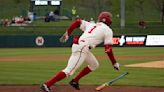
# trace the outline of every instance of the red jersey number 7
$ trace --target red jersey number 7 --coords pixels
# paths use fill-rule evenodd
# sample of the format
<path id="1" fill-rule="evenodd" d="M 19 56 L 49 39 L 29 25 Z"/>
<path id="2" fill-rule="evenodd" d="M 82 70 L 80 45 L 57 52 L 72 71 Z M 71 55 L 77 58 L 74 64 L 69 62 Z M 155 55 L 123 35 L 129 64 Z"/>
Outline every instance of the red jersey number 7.
<path id="1" fill-rule="evenodd" d="M 95 26 L 87 33 L 91 33 L 97 26 Z"/>

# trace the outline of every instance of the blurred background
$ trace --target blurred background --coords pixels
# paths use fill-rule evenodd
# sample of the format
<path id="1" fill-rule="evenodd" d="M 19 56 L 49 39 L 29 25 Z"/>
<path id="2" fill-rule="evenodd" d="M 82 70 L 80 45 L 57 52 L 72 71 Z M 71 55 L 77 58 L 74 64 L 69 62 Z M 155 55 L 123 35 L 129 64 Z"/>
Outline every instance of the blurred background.
<path id="1" fill-rule="evenodd" d="M 85 20 L 93 22 L 97 22 L 97 17 L 101 11 L 110 11 L 113 15 L 113 23 L 111 27 L 114 31 L 114 35 L 146 35 L 150 34 L 151 35 L 164 34 L 164 0 L 109 0 L 57 0 L 0 0 L 0 35 L 4 36 L 5 35 L 59 35 L 63 34 L 72 21 L 78 18 L 81 18 Z M 75 31 L 72 35 L 78 35 L 82 33 L 79 31 Z"/>

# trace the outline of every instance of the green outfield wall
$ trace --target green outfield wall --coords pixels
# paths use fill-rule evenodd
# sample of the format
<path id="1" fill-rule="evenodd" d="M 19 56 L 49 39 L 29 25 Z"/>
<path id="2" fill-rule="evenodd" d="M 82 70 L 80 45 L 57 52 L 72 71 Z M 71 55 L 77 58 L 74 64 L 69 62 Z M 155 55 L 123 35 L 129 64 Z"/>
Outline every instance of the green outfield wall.
<path id="1" fill-rule="evenodd" d="M 11 35 L 9 36 L 0 36 L 0 47 L 7 47 L 5 48 L 12 47 L 66 47 L 64 46 L 68 47 L 71 46 L 72 42 L 72 38 L 71 36 L 67 43 L 61 44 L 59 41 L 59 37 L 60 39 L 61 35 L 22 35 L 24 36 L 17 35 L 11 36 Z"/>
<path id="2" fill-rule="evenodd" d="M 8 48 L 13 47 L 15 48 L 20 47 L 24 48 L 25 47 L 71 47 L 71 46 L 73 42 L 73 36 L 70 36 L 68 41 L 65 43 L 60 43 L 59 41 L 59 37 L 60 39 L 61 35 L 15 35 L 11 36 L 4 35 L 6 36 L 0 36 L 0 47 L 3 48 Z M 154 46 L 154 47 L 158 46 L 163 47 L 164 45 L 164 35 L 118 35 L 113 37 L 113 46 L 121 47 L 126 46 L 132 47 L 136 46 L 135 47 Z M 99 45 L 99 46 L 103 46 L 103 43 Z"/>

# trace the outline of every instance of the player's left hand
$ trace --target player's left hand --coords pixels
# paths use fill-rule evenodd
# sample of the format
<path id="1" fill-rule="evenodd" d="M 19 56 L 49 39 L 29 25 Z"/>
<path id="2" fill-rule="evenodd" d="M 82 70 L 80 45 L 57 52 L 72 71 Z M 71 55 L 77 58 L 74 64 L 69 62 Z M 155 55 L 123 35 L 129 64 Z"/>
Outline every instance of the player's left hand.
<path id="1" fill-rule="evenodd" d="M 62 43 L 65 43 L 68 39 L 69 37 L 67 33 L 67 32 L 63 34 L 63 36 L 58 40 Z"/>
<path id="2" fill-rule="evenodd" d="M 113 65 L 114 69 L 119 70 L 120 70 L 120 66 L 119 63 L 116 63 Z"/>

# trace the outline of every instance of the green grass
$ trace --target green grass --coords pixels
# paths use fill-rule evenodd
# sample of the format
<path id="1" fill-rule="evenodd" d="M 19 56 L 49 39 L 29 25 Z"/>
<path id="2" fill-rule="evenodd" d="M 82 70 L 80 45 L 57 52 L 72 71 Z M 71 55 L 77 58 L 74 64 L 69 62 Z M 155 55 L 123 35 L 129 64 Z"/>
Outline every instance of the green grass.
<path id="1" fill-rule="evenodd" d="M 20 61 L 14 62 L 10 61 L 6 62 L 0 62 L 0 84 L 40 84 L 49 79 L 56 73 L 60 70 L 66 67 L 67 61 L 56 61 L 58 60 L 51 61 L 45 60 L 47 61 Z M 98 69 L 82 79 L 81 82 L 82 85 L 96 85 L 101 84 L 114 78 L 118 76 L 122 73 L 129 70 L 130 74 L 129 75 L 115 83 L 114 85 L 126 85 L 145 86 L 149 86 L 164 87 L 163 77 L 164 77 L 163 73 L 164 71 L 163 69 L 151 68 L 129 68 L 122 66 L 120 71 L 115 71 L 112 67 L 110 62 L 107 59 L 103 60 L 99 60 L 100 65 L 99 69 Z M 63 55 L 69 56 L 70 53 L 71 55 L 71 48 L 1 48 L 0 51 L 0 58 L 6 57 L 25 56 L 65 56 Z M 127 47 L 123 48 L 114 48 L 115 57 L 116 56 L 129 56 L 127 55 L 134 56 L 144 56 L 158 55 L 162 56 L 164 54 L 163 47 L 148 47 L 132 48 Z M 150 61 L 161 60 L 161 58 L 157 59 L 149 58 L 151 59 L 140 59 L 134 58 L 136 59 L 119 60 L 118 62 L 122 65 L 137 63 L 142 62 L 146 62 Z M 105 55 L 104 50 L 104 48 L 97 48 L 92 50 L 95 55 L 98 56 L 102 55 L 101 56 Z M 73 77 L 77 74 L 79 70 L 74 75 L 70 77 L 65 79 L 57 84 L 58 85 L 63 84 L 67 84 L 71 79 Z"/>
<path id="2" fill-rule="evenodd" d="M 1 33 L 0 35 L 50 35 L 54 34 L 61 35 L 65 32 L 68 27 L 72 22 L 71 20 L 62 20 L 57 22 L 53 22 L 45 23 L 45 22 L 41 20 L 36 20 L 38 21 L 34 21 L 34 22 L 31 26 L 19 27 L 0 27 L 0 33 Z M 125 28 L 124 29 L 120 29 L 119 24 L 115 23 L 112 24 L 111 28 L 113 29 L 114 35 L 139 35 L 156 34 L 164 34 L 164 25 L 162 23 L 156 22 L 149 22 L 147 27 L 146 29 L 142 29 L 138 27 L 137 23 L 133 23 L 127 24 Z M 78 29 L 74 31 L 73 30 L 73 35 L 78 35 L 82 33 L 83 32 Z"/>

